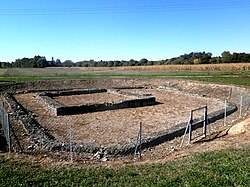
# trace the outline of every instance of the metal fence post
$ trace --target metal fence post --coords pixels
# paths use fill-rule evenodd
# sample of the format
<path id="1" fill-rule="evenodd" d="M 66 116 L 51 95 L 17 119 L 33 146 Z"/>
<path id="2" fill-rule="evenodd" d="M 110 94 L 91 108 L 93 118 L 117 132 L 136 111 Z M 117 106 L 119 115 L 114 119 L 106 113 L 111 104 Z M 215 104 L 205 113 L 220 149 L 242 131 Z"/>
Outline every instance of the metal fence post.
<path id="1" fill-rule="evenodd" d="M 191 118 L 191 116 L 189 116 L 189 117 L 185 131 L 180 145 L 181 148 L 184 142 L 185 137 L 187 133 L 188 127 L 189 129 L 189 125 Z"/>
<path id="2" fill-rule="evenodd" d="M 229 100 L 230 100 L 232 96 L 232 90 L 233 92 L 232 86 L 229 91 L 228 101 Z"/>
<path id="3" fill-rule="evenodd" d="M 139 157 L 141 160 L 141 151 L 142 137 L 142 122 L 140 122 L 139 127 L 138 136 L 137 137 L 135 149 L 134 156 L 134 160 L 135 158 L 135 157 L 137 153 L 137 152 L 139 148 Z"/>
<path id="4" fill-rule="evenodd" d="M 70 149 L 70 161 L 73 162 L 73 150 L 72 137 L 72 125 L 70 121 L 69 122 L 69 137 L 70 135 L 69 139 L 70 143 L 69 141 Z"/>
<path id="5" fill-rule="evenodd" d="M 181 148 L 184 142 L 185 134 L 186 136 L 188 129 L 189 131 L 188 140 L 188 144 L 191 144 L 192 140 L 193 139 L 195 139 L 201 136 L 206 137 L 207 126 L 208 122 L 207 113 L 208 113 L 208 109 L 207 105 L 205 106 L 191 110 L 190 109 L 189 119 L 187 123 L 187 125 L 181 142 L 180 146 Z M 193 138 L 192 134 L 192 132 L 193 128 L 197 128 L 197 125 L 202 124 L 203 122 L 203 125 L 202 134 Z M 193 119 L 195 110 L 196 111 L 201 110 L 203 109 L 203 120 L 198 121 L 198 119 Z M 200 119 L 202 119 L 201 117 Z"/>
<path id="6" fill-rule="evenodd" d="M 224 112 L 224 127 L 226 124 L 227 118 L 226 120 L 227 116 L 227 100 L 225 100 L 225 105 L 224 109 L 225 107 Z"/>
<path id="7" fill-rule="evenodd" d="M 8 143 L 7 141 L 8 144 L 8 148 L 10 153 L 11 151 L 11 146 L 10 131 L 9 119 L 9 115 L 10 114 L 6 113 L 6 130 L 7 132 L 6 131 L 7 135 Z"/>
<path id="8" fill-rule="evenodd" d="M 240 112 L 239 117 L 242 117 L 242 113 L 243 103 L 243 96 L 241 96 L 240 99 Z"/>
<path id="9" fill-rule="evenodd" d="M 207 106 L 205 106 L 204 111 L 204 116 L 203 129 L 203 137 L 206 137 L 206 132 L 207 128 L 206 130 L 207 126 Z"/>
<path id="10" fill-rule="evenodd" d="M 139 145 L 140 145 L 139 150 L 139 157 L 141 160 L 141 156 L 142 142 L 142 122 L 140 122 L 140 131 L 139 129 L 140 134 Z"/>
<path id="11" fill-rule="evenodd" d="M 192 130 L 193 116 L 193 112 L 191 109 L 190 113 L 190 117 L 189 128 L 189 144 L 191 144 L 192 136 Z"/>
<path id="12" fill-rule="evenodd" d="M 7 142 L 9 152 L 11 152 L 11 145 L 10 130 L 9 118 L 9 114 L 5 111 L 4 107 L 4 103 L 2 101 L 0 104 L 0 119 L 1 117 L 0 121 L 2 126 L 3 132 L 4 130 L 4 135 L 6 140 L 6 144 Z"/>

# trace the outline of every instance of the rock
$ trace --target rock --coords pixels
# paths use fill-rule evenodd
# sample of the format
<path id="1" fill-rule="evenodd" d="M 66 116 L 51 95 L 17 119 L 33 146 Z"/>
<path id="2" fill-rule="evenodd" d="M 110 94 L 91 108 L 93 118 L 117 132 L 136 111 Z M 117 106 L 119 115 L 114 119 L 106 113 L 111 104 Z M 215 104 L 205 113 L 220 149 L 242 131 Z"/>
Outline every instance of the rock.
<path id="1" fill-rule="evenodd" d="M 35 147 L 34 145 L 31 145 L 27 147 L 28 150 L 32 150 L 36 148 Z"/>
<path id="2" fill-rule="evenodd" d="M 108 158 L 106 157 L 104 157 L 100 160 L 104 162 L 108 161 Z"/>
<path id="3" fill-rule="evenodd" d="M 102 155 L 101 157 L 102 154 L 101 151 L 96 152 L 93 156 L 92 159 L 99 159 L 97 160 L 101 159 Z"/>
<path id="4" fill-rule="evenodd" d="M 248 119 L 243 121 L 237 124 L 236 124 L 229 129 L 228 134 L 230 135 L 234 135 L 246 133 L 247 129 L 248 126 L 249 128 L 250 124 L 250 118 Z"/>

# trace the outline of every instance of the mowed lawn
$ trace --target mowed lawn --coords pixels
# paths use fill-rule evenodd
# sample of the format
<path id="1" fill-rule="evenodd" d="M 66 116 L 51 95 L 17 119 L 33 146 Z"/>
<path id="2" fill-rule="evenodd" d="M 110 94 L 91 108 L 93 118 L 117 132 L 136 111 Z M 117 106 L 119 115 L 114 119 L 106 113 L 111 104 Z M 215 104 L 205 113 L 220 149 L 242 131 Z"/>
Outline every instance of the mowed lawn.
<path id="1" fill-rule="evenodd" d="M 192 156 L 190 156 L 180 160 L 167 162 L 163 164 L 151 164 L 132 166 L 122 166 L 115 169 L 104 167 L 89 167 L 75 168 L 71 167 L 63 168 L 50 168 L 25 161 L 5 159 L 3 156 L 0 156 L 0 186 L 214 186 L 250 186 L 250 151 L 249 147 L 238 149 L 230 149 L 199 154 Z"/>

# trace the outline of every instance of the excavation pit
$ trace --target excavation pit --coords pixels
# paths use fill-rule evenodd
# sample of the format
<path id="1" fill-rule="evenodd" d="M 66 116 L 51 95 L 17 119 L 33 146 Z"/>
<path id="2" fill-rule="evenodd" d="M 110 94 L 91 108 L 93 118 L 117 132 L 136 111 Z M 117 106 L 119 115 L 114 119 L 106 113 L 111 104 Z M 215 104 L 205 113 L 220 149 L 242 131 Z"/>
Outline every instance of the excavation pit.
<path id="1" fill-rule="evenodd" d="M 193 109 L 207 104 L 209 113 L 213 113 L 223 108 L 224 104 L 221 100 L 217 99 L 204 97 L 193 94 L 188 94 L 165 89 L 144 89 L 123 89 L 119 91 L 123 93 L 124 98 L 124 93 L 130 97 L 135 96 L 150 97 L 156 98 L 155 102 L 159 104 L 133 108 L 130 107 L 113 110 L 108 110 L 89 112 L 83 114 L 58 116 L 51 112 L 51 110 L 45 102 L 41 102 L 40 95 L 38 98 L 38 93 L 23 93 L 14 95 L 15 99 L 23 106 L 33 113 L 38 123 L 50 133 L 57 140 L 61 142 L 68 142 L 69 138 L 69 122 L 72 124 L 73 141 L 79 148 L 83 145 L 91 145 L 94 147 L 98 147 L 102 146 L 109 147 L 120 145 L 129 145 L 126 147 L 133 147 L 136 140 L 140 121 L 143 125 L 143 139 L 147 139 L 149 142 L 154 139 L 166 135 L 163 133 L 174 133 L 186 127 L 178 124 L 184 124 L 187 122 L 190 109 Z M 55 95 L 49 95 L 50 98 L 60 104 L 75 106 L 76 102 L 69 98 L 74 96 L 71 94 L 65 95 L 53 93 Z M 110 99 L 104 97 L 109 97 L 111 93 L 105 92 L 94 94 L 99 94 L 106 93 L 102 96 L 89 94 L 87 97 L 93 96 L 93 99 L 99 98 L 101 100 L 92 101 L 89 97 L 85 104 L 91 104 L 98 101 L 99 104 Z M 85 100 L 83 95 L 78 96 L 78 101 Z M 115 101 L 119 102 L 121 98 Z"/>

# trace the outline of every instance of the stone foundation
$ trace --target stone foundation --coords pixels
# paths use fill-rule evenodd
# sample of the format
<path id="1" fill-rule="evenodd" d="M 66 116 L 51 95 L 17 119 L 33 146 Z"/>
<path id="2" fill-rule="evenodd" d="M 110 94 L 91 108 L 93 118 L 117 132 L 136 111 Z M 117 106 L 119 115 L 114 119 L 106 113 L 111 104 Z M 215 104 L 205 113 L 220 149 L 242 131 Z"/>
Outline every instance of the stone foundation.
<path id="1" fill-rule="evenodd" d="M 67 143 L 58 141 L 55 137 L 50 134 L 47 129 L 43 128 L 37 121 L 21 104 L 17 102 L 13 95 L 9 93 L 5 93 L 5 98 L 14 112 L 13 116 L 21 123 L 29 136 L 34 143 L 40 145 L 46 149 L 53 152 L 62 151 L 69 151 L 69 144 Z M 146 137 L 142 141 L 142 149 L 144 149 L 155 146 L 179 136 L 183 135 L 186 127 L 186 123 L 181 123 L 163 131 L 157 132 Z M 133 154 L 135 149 L 135 142 L 129 142 L 121 144 L 113 145 L 109 145 L 105 147 L 105 151 L 110 155 L 122 155 Z M 74 152 L 79 153 L 85 152 L 90 153 L 96 153 L 98 150 L 103 149 L 103 145 L 89 144 L 85 144 L 73 143 Z M 52 112 L 59 112 L 54 109 L 60 108 L 60 105 L 56 105 L 50 94 L 69 94 L 69 93 L 64 91 L 61 93 L 49 93 L 48 95 L 40 93 L 40 97 L 44 97 L 47 99 L 43 100 L 51 108 Z M 155 102 L 155 98 L 150 96 L 137 96 L 138 98 L 133 101 L 132 107 Z M 224 110 L 221 110 L 208 114 L 208 125 L 224 117 Z M 229 103 L 227 109 L 227 115 L 229 115 L 237 110 L 237 107 L 233 103 Z M 195 129 L 202 126 L 201 122 L 193 126 L 193 129 Z M 117 94 L 125 94 L 118 90 L 109 90 Z M 92 92 L 93 90 L 83 90 L 79 91 L 78 89 L 78 93 L 85 93 L 85 91 Z M 130 106 L 128 99 L 128 103 L 124 104 L 126 106 Z M 93 91 L 107 91 L 105 90 L 95 90 Z M 71 94 L 76 92 L 69 91 Z M 132 94 L 130 95 L 134 97 L 136 95 Z M 139 100 L 143 98 L 143 101 Z M 194 119 L 194 123 L 196 122 Z M 152 98 L 152 100 L 149 99 Z"/>
<path id="2" fill-rule="evenodd" d="M 38 93 L 38 96 L 39 100 L 43 102 L 50 110 L 52 114 L 56 116 L 65 115 L 72 115 L 88 113 L 93 112 L 109 110 L 113 110 L 125 108 L 131 108 L 147 106 L 154 105 L 156 104 L 156 100 L 154 96 L 150 95 L 141 95 L 123 92 L 119 89 L 85 89 L 83 90 L 74 90 L 66 91 L 48 92 L 44 92 Z M 124 100 L 120 102 L 114 103 L 89 104 L 85 105 L 71 106 L 66 106 L 62 104 L 59 103 L 53 99 L 53 97 L 58 96 L 65 96 L 74 95 L 87 94 L 102 93 L 104 92 L 108 92 L 114 94 L 116 94 L 128 97 L 128 100 Z"/>

